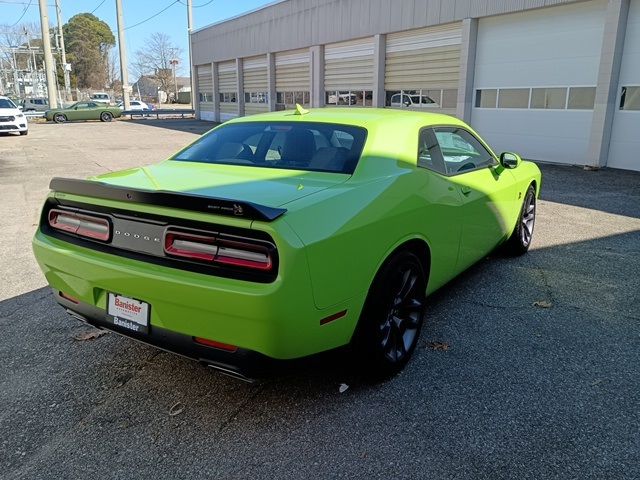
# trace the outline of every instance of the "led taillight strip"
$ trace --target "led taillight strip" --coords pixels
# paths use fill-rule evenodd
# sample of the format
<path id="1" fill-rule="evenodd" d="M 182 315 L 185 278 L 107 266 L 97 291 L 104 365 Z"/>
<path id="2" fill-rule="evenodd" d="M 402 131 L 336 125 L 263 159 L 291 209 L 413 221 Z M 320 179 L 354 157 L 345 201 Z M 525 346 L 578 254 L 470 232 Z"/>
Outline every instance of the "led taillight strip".
<path id="1" fill-rule="evenodd" d="M 164 249 L 165 253 L 169 255 L 211 263 L 228 265 L 264 271 L 270 271 L 273 267 L 272 257 L 268 248 L 261 245 L 226 239 L 212 236 L 172 231 L 168 231 L 165 236 Z"/>
<path id="2" fill-rule="evenodd" d="M 107 219 L 74 212 L 56 209 L 51 209 L 48 214 L 48 221 L 50 226 L 55 229 L 61 231 L 78 235 L 84 237 L 104 241 L 108 241 L 110 237 L 110 225 Z"/>

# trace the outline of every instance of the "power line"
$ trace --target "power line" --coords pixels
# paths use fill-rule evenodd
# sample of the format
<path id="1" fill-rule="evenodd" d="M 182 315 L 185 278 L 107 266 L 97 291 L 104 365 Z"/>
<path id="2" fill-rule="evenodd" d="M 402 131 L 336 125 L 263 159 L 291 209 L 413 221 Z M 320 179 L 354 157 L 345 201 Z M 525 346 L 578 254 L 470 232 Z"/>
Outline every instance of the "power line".
<path id="1" fill-rule="evenodd" d="M 104 4 L 106 0 L 102 0 L 90 13 L 92 14 Z"/>
<path id="2" fill-rule="evenodd" d="M 175 1 L 171 3 L 161 10 L 146 19 L 135 24 L 125 28 L 125 30 L 129 30 L 130 29 L 138 26 L 156 17 L 177 3 L 180 3 L 180 0 L 175 0 Z"/>
<path id="3" fill-rule="evenodd" d="M 32 4 L 32 0 L 29 0 L 29 2 L 24 9 L 17 21 L 8 27 L 9 28 L 13 27 L 19 23 L 25 15 L 28 9 L 31 5 Z"/>
<path id="4" fill-rule="evenodd" d="M 212 3 L 215 0 L 209 0 L 209 1 L 203 4 L 199 5 L 192 5 L 193 8 L 199 8 L 204 7 Z M 180 3 L 186 6 L 187 6 L 187 4 L 179 0 L 178 0 L 179 2 Z"/>

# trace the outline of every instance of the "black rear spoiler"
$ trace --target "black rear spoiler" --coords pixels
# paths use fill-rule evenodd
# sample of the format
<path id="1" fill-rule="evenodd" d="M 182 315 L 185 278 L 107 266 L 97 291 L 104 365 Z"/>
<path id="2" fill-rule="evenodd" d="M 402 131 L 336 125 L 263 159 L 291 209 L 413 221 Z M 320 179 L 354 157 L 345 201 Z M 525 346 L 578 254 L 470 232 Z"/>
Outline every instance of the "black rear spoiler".
<path id="1" fill-rule="evenodd" d="M 92 181 L 54 177 L 51 181 L 49 186 L 52 191 L 87 196 L 103 199 L 145 204 L 209 213 L 253 220 L 272 221 L 284 214 L 287 210 L 283 208 L 270 207 L 250 202 L 204 196 L 195 194 L 160 190 L 156 191 L 140 189 L 136 189 Z"/>

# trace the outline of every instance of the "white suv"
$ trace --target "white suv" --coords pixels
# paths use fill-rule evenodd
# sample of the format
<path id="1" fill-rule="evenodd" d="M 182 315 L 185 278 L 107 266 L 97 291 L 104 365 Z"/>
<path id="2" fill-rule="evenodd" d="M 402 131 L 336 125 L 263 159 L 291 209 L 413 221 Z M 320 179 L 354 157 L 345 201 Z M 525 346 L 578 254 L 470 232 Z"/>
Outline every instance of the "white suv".
<path id="1" fill-rule="evenodd" d="M 22 112 L 13 102 L 12 100 L 4 96 L 0 96 L 0 133 L 5 132 L 19 132 L 20 135 L 28 135 L 28 124 L 26 116 Z"/>
<path id="2" fill-rule="evenodd" d="M 104 92 L 97 92 L 93 94 L 92 94 L 90 98 L 90 100 L 96 103 L 99 103 L 108 105 L 112 102 L 111 101 L 110 95 Z"/>

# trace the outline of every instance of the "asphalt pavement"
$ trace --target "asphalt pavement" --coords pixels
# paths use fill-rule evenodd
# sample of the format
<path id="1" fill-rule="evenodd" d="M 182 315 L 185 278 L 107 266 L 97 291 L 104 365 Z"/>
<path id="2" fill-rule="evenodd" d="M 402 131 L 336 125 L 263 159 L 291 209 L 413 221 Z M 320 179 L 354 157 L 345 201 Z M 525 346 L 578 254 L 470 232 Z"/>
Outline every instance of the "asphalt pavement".
<path id="1" fill-rule="evenodd" d="M 640 174 L 613 170 L 585 171 L 579 168 L 543 165 L 543 186 L 532 250 L 520 258 L 491 255 L 431 297 L 427 321 L 412 361 L 398 377 L 381 384 L 369 384 L 345 368 L 343 356 L 326 357 L 296 372 L 274 376 L 256 384 L 243 383 L 185 359 L 112 334 L 81 340 L 93 331 L 67 316 L 55 303 L 32 256 L 29 244 L 50 177 L 57 175 L 80 177 L 161 160 L 211 126 L 200 121 L 144 121 L 53 125 L 35 123 L 27 137 L 1 136 L 0 144 L 0 330 L 0 478 L 13 479 L 346 478 L 469 479 L 638 479 L 640 470 Z"/>

